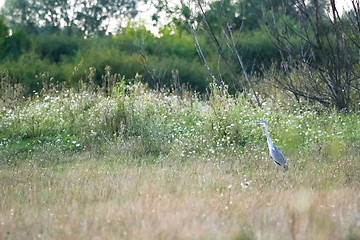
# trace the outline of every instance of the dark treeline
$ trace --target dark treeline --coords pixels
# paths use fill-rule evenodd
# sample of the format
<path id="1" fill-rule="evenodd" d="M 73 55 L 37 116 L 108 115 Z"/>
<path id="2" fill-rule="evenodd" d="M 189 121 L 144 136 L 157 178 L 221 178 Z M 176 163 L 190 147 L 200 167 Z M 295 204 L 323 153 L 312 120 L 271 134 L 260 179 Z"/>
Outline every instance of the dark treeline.
<path id="1" fill-rule="evenodd" d="M 103 84 L 102 77 L 108 72 L 120 74 L 129 80 L 136 78 L 147 83 L 154 88 L 187 86 L 204 93 L 210 82 L 215 81 L 219 84 L 227 84 L 231 92 L 250 93 L 256 96 L 258 92 L 265 96 L 271 94 L 269 89 L 274 86 L 288 93 L 295 101 L 300 102 L 304 99 L 339 109 L 357 110 L 360 97 L 359 65 L 360 59 L 360 9 L 358 0 L 349 1 L 350 10 L 340 14 L 334 0 L 313 0 L 306 3 L 301 0 L 284 1 L 280 0 L 253 1 L 247 0 L 236 1 L 224 0 L 207 2 L 198 0 L 186 1 L 171 9 L 165 0 L 151 1 L 152 5 L 160 12 L 166 12 L 172 21 L 160 29 L 158 37 L 151 33 L 140 23 L 135 24 L 133 19 L 138 13 L 138 5 L 149 1 L 119 0 L 115 1 L 65 0 L 47 1 L 7 0 L 1 12 L 0 29 L 0 68 L 3 78 L 10 79 L 11 84 L 21 83 L 25 94 L 40 90 L 44 83 L 65 84 L 71 87 L 76 87 L 79 81 L 93 81 L 99 85 Z M 160 20 L 155 12 L 153 19 L 155 23 Z"/>
<path id="2" fill-rule="evenodd" d="M 41 90 L 43 81 L 54 81 L 54 83 L 65 83 L 69 86 L 75 87 L 80 79 L 87 82 L 91 67 L 94 72 L 93 81 L 100 85 L 107 66 L 111 66 L 111 73 L 119 73 L 127 79 L 133 79 L 137 74 L 152 87 L 157 88 L 174 85 L 174 80 L 189 84 L 195 89 L 204 91 L 207 86 L 205 70 L 199 60 L 191 38 L 187 33 L 170 34 L 170 30 L 166 28 L 162 31 L 162 37 L 156 37 L 142 26 L 134 26 L 130 24 L 117 34 L 111 35 L 97 36 L 86 38 L 81 33 L 68 35 L 62 30 L 50 34 L 46 31 L 30 32 L 25 28 L 19 28 L 14 30 L 12 35 L 5 38 L 3 42 L 3 50 L 0 68 L 9 71 L 9 75 L 14 77 L 13 81 L 26 85 L 26 91 Z M 47 79 L 41 79 L 44 72 Z M 173 74 L 178 71 L 178 77 Z"/>

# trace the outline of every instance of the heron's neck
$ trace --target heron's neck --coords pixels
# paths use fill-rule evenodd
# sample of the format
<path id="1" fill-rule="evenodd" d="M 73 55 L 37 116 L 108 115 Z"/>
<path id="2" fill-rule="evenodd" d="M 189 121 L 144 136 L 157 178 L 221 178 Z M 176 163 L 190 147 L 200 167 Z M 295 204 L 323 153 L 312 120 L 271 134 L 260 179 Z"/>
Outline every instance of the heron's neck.
<path id="1" fill-rule="evenodd" d="M 266 135 L 269 148 L 269 149 L 273 147 L 273 144 L 268 132 L 268 128 L 266 124 L 265 126 L 265 131 Z"/>

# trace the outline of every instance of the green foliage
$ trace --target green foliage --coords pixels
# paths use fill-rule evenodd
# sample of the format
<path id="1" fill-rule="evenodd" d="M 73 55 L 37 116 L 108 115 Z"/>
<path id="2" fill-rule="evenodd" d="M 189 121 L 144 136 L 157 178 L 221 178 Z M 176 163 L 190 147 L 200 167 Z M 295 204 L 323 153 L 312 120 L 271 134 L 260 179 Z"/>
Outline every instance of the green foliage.
<path id="1" fill-rule="evenodd" d="M 11 28 L 19 26 L 31 28 L 33 30 L 44 30 L 51 32 L 55 32 L 64 27 L 67 32 L 80 31 L 87 36 L 102 35 L 110 31 L 110 26 L 115 18 L 119 25 L 124 25 L 123 19 L 134 18 L 138 13 L 137 7 L 142 1 L 128 0 L 114 0 L 110 1 L 106 0 L 91 2 L 83 0 L 75 1 L 65 1 L 61 0 L 45 1 L 10 0 L 6 1 L 0 12 L 11 24 Z"/>
<path id="2" fill-rule="evenodd" d="M 44 6 L 35 6 L 38 2 L 30 2 L 8 1 L 7 10 L 18 9 L 15 15 L 9 17 L 22 21 L 30 21 L 37 17 L 28 15 L 36 9 L 43 9 L 42 16 L 47 16 L 45 25 L 27 24 L 11 25 L 11 32 L 4 19 L 0 21 L 0 71 L 7 70 L 14 81 L 21 84 L 25 95 L 40 91 L 43 87 L 40 75 L 44 73 L 55 83 L 62 83 L 75 88 L 81 83 L 88 83 L 91 74 L 92 88 L 102 87 L 102 78 L 106 73 L 105 66 L 111 66 L 113 72 L 119 73 L 129 79 L 139 76 L 142 82 L 155 89 L 184 87 L 205 94 L 211 78 L 200 59 L 194 45 L 192 36 L 188 31 L 191 24 L 196 33 L 200 47 L 214 77 L 228 85 L 230 93 L 235 94 L 240 90 L 249 90 L 251 84 L 243 77 L 243 70 L 235 53 L 239 52 L 244 63 L 245 70 L 254 82 L 253 92 L 259 91 L 262 95 L 269 95 L 271 84 L 287 91 L 297 90 L 305 99 L 320 99 L 323 104 L 330 108 L 335 105 L 340 109 L 348 103 L 349 109 L 356 110 L 359 96 L 356 91 L 358 69 L 356 44 L 352 44 L 356 34 L 352 34 L 353 29 L 350 21 L 340 20 L 341 28 L 347 31 L 345 51 L 330 51 L 335 46 L 343 46 L 340 34 L 333 34 L 331 22 L 324 19 L 317 36 L 315 32 L 305 30 L 309 23 L 299 22 L 296 10 L 290 2 L 282 1 L 250 1 L 246 0 L 234 2 L 228 1 L 213 1 L 205 11 L 205 16 L 218 41 L 223 53 L 223 57 L 219 56 L 218 50 L 207 31 L 208 27 L 200 13 L 194 13 L 190 6 L 183 6 L 178 13 L 183 15 L 158 30 L 160 36 L 156 36 L 146 29 L 143 24 L 130 21 L 114 35 L 103 35 L 106 27 L 97 25 L 109 16 L 94 20 L 98 6 L 91 6 L 76 20 L 81 29 L 77 29 L 66 15 L 71 8 L 70 3 L 57 1 L 44 3 Z M 333 78 L 331 71 L 328 76 L 317 71 L 323 67 L 310 67 L 314 65 L 324 65 L 330 70 L 341 67 L 341 63 L 347 63 L 346 67 L 339 68 Z M 51 25 L 46 24 L 55 16 L 48 14 L 52 8 L 63 14 Z M 306 67 L 302 65 L 302 60 L 296 60 L 295 55 L 312 60 Z M 314 37 L 319 37 L 322 42 L 322 47 L 316 47 L 311 51 L 310 43 L 318 44 Z M 282 39 L 279 43 L 270 35 L 277 30 Z M 338 58 L 337 62 L 329 62 L 327 57 L 331 52 Z M 269 79 L 257 79 L 258 76 L 269 75 L 270 70 L 276 73 Z M 122 7 L 133 8 L 134 1 L 127 1 Z M 331 90 L 332 85 L 347 88 L 347 90 Z M 288 65 L 288 77 L 279 68 Z M 309 36 L 308 42 L 298 34 L 302 32 Z M 281 59 L 276 43 L 283 51 L 284 59 Z M 60 18 L 67 25 L 62 29 L 59 24 Z M 340 54 L 345 52 L 349 53 L 349 61 Z M 329 78 L 338 82 L 333 84 L 326 84 Z M 106 1 L 100 4 L 107 7 L 113 4 Z M 315 7 L 310 4 L 308 10 L 313 13 Z M 233 44 L 229 29 L 231 28 L 235 43 Z M 99 34 L 90 34 L 96 28 Z M 116 9 L 105 8 L 110 12 Z M 130 11 L 129 15 L 137 13 Z"/>
<path id="3" fill-rule="evenodd" d="M 25 87 L 25 93 L 28 93 L 33 90 L 40 90 L 42 87 L 42 83 L 40 79 L 37 79 L 39 74 L 47 71 L 52 69 L 53 67 L 50 62 L 46 60 L 42 60 L 38 53 L 33 51 L 29 51 L 19 56 L 17 60 L 13 59 L 9 59 L 3 62 L 2 65 L 3 69 L 7 69 L 11 75 L 17 79 L 21 79 L 21 81 L 17 80 Z"/>
<path id="4" fill-rule="evenodd" d="M 105 75 L 105 66 L 111 66 L 113 72 L 120 73 L 129 79 L 137 74 L 142 76 L 142 81 L 154 87 L 173 86 L 174 80 L 173 71 L 177 71 L 176 81 L 179 86 L 184 84 L 204 93 L 208 84 L 206 71 L 200 63 L 190 35 L 173 28 L 164 28 L 161 32 L 162 37 L 156 37 L 142 26 L 130 22 L 124 30 L 115 35 L 89 38 L 84 39 L 82 35 L 74 34 L 68 35 L 65 30 L 53 33 L 40 32 L 36 34 L 28 34 L 26 29 L 14 29 L 12 36 L 6 39 L 5 57 L 0 62 L 0 69 L 7 69 L 12 77 L 16 78 L 25 88 L 25 93 L 41 90 L 43 84 L 35 77 L 41 73 L 47 72 L 54 82 L 60 83 L 65 82 L 70 86 L 76 87 L 80 79 L 86 83 L 90 68 L 96 69 L 93 81 L 99 87 L 102 82 L 101 76 Z M 148 67 L 153 71 L 147 72 L 139 53 L 146 55 Z M 152 80 L 151 73 L 156 76 L 156 83 Z"/>
<path id="5" fill-rule="evenodd" d="M 9 29 L 2 18 L 0 18 L 0 57 L 4 57 L 5 53 L 6 45 L 5 47 L 6 38 L 7 38 L 9 33 Z"/>
<path id="6" fill-rule="evenodd" d="M 264 129 L 254 123 L 258 120 L 268 121 L 271 136 L 274 142 L 292 162 L 300 168 L 303 167 L 301 155 L 321 154 L 331 162 L 344 157 L 360 143 L 360 120 L 357 115 L 319 114 L 311 109 L 307 110 L 278 102 L 276 107 L 264 101 L 264 109 L 254 108 L 242 97 L 235 97 L 229 94 L 227 88 L 211 84 L 207 101 L 201 100 L 199 95 L 183 90 L 182 97 L 167 91 L 159 92 L 149 89 L 137 80 L 129 81 L 117 74 L 112 74 L 107 66 L 107 75 L 103 76 L 103 88 L 96 90 L 86 85 L 78 90 L 63 90 L 59 91 L 51 89 L 38 93 L 24 102 L 9 108 L 2 108 L 0 123 L 0 154 L 11 159 L 14 154 L 23 154 L 46 149 L 52 149 L 63 153 L 68 152 L 87 151 L 116 141 L 127 153 L 137 156 L 181 155 L 185 159 L 198 155 L 220 155 L 235 156 L 251 151 L 267 151 Z M 260 153 L 257 158 L 264 158 Z"/>
<path id="7" fill-rule="evenodd" d="M 45 58 L 49 60 L 54 63 L 59 63 L 63 57 L 71 57 L 75 55 L 79 47 L 78 38 L 75 34 L 70 36 L 67 35 L 63 31 L 50 35 L 41 35 L 35 40 L 35 47 L 40 54 L 43 59 Z"/>
<path id="8" fill-rule="evenodd" d="M 267 67 L 264 69 L 268 69 L 274 60 L 280 59 L 278 52 L 278 50 L 273 43 L 271 39 L 268 35 L 265 28 L 261 27 L 259 30 L 255 30 L 250 32 L 243 32 L 235 33 L 238 37 L 238 41 L 239 51 L 243 59 L 246 59 L 246 68 L 258 71 L 264 70 L 260 68 Z"/>
<path id="9" fill-rule="evenodd" d="M 15 28 L 17 29 L 13 29 L 13 34 L 5 40 L 5 56 L 3 60 L 8 59 L 17 59 L 24 53 L 31 51 L 31 40 L 28 35 L 27 30 L 24 28 Z"/>

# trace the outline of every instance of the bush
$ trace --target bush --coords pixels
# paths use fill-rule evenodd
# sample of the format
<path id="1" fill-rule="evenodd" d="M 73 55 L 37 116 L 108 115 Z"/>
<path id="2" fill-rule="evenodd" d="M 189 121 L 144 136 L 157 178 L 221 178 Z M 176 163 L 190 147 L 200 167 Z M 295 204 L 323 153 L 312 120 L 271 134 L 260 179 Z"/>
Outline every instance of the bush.
<path id="1" fill-rule="evenodd" d="M 145 155 L 180 154 L 184 159 L 199 154 L 223 154 L 233 156 L 255 150 L 267 151 L 267 147 L 264 129 L 255 124 L 258 119 L 267 121 L 273 142 L 280 148 L 287 157 L 316 152 L 324 154 L 332 161 L 344 156 L 360 142 L 359 116 L 353 115 L 323 115 L 311 110 L 302 109 L 278 102 L 276 107 L 264 101 L 264 108 L 255 108 L 241 97 L 235 97 L 229 94 L 227 88 L 211 84 L 209 90 L 208 100 L 202 100 L 196 93 L 183 90 L 182 97 L 168 91 L 159 92 L 149 89 L 140 82 L 127 80 L 116 74 L 112 75 L 108 72 L 109 76 L 103 78 L 108 87 L 96 90 L 85 85 L 77 91 L 73 90 L 44 90 L 25 102 L 9 108 L 2 108 L 0 123 L 0 154 L 4 156 L 49 148 L 64 152 L 74 152 L 88 150 L 113 142 L 118 142 L 124 150 L 138 156 Z"/>

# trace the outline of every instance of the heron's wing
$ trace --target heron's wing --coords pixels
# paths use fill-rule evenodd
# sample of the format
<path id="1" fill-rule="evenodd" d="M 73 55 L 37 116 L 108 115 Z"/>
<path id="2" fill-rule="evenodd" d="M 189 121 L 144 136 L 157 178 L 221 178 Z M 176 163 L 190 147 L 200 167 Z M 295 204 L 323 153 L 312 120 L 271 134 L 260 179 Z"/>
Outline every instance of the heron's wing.
<path id="1" fill-rule="evenodd" d="M 287 164 L 286 161 L 285 157 L 284 156 L 279 149 L 275 146 L 272 146 L 274 147 L 270 149 L 270 154 L 274 161 L 278 164 L 283 166 Z"/>

